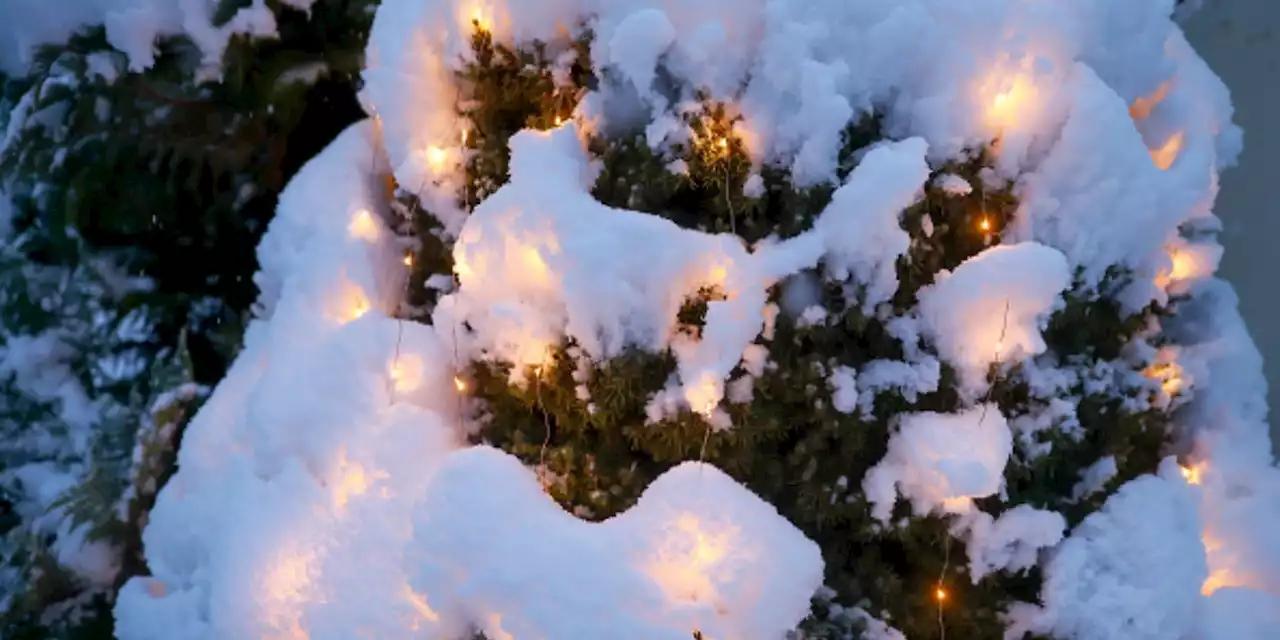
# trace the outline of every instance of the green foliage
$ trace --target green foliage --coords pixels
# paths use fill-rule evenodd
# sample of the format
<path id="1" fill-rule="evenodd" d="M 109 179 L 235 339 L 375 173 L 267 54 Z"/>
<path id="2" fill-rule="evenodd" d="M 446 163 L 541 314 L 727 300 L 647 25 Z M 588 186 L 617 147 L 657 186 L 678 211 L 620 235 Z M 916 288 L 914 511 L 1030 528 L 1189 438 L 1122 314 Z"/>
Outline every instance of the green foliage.
<path id="1" fill-rule="evenodd" d="M 776 315 L 771 338 L 757 341 L 768 349 L 769 365 L 758 371 L 734 370 L 729 385 L 750 376 L 751 393 L 720 404 L 733 426 L 720 431 L 688 408 L 666 415 L 651 414 L 649 404 L 676 371 L 674 354 L 633 349 L 606 361 L 585 363 L 578 346 L 569 340 L 555 348 L 550 363 L 512 378 L 510 362 L 486 360 L 470 364 L 470 390 L 483 408 L 484 426 L 474 438 L 502 448 L 545 472 L 552 497 L 579 517 L 599 521 L 629 508 L 654 478 L 681 461 L 703 459 L 717 465 L 773 505 L 822 549 L 835 602 L 864 608 L 913 638 L 987 638 L 1003 635 L 1002 615 L 1013 602 L 1037 600 L 1040 571 L 992 573 L 975 583 L 969 577 L 965 543 L 951 534 L 952 517 L 913 513 L 905 501 L 897 502 L 892 527 L 875 520 L 859 485 L 868 470 L 882 459 L 900 415 L 907 412 L 953 413 L 964 408 L 956 372 L 943 363 L 937 390 L 910 397 L 895 391 L 879 391 L 871 412 L 842 413 L 833 405 L 829 376 L 837 366 L 857 369 L 877 360 L 903 361 L 908 347 L 935 354 L 931 343 L 905 345 L 888 330 L 890 320 L 912 314 L 919 294 L 942 270 L 950 270 L 997 242 L 1019 206 L 1010 186 L 988 183 L 984 150 L 935 169 L 920 201 L 902 213 L 901 222 L 913 242 L 896 266 L 900 287 L 890 304 L 868 314 L 857 289 L 826 281 L 820 298 L 828 317 L 814 324 L 784 312 Z M 1079 404 L 1073 424 L 1061 420 L 1017 440 L 1006 474 L 1008 497 L 979 500 L 978 507 L 994 516 L 1021 503 L 1061 511 L 1071 524 L 1078 523 L 1124 481 L 1154 470 L 1169 438 L 1169 411 L 1151 403 L 1152 388 L 1128 381 L 1147 364 L 1126 361 L 1121 348 L 1137 340 L 1159 341 L 1148 333 L 1161 308 L 1127 315 L 1115 298 L 1131 277 L 1117 269 L 1096 289 L 1074 284 L 1044 334 L 1050 352 L 1035 365 L 1063 366 L 1081 373 L 1100 366 L 1115 371 L 1110 384 L 1089 384 L 1086 376 L 1064 393 Z M 681 113 L 693 133 L 690 141 L 655 152 L 637 130 L 596 131 L 587 148 L 602 166 L 592 193 L 603 204 L 660 215 L 686 228 L 740 235 L 748 244 L 771 236 L 785 238 L 807 231 L 855 166 L 859 151 L 884 137 L 878 116 L 868 114 L 850 123 L 844 134 L 835 181 L 797 188 L 785 166 L 751 167 L 738 114 L 698 93 Z M 572 89 L 553 85 L 546 73 L 546 45 L 516 52 L 494 46 L 486 33 L 476 34 L 474 59 L 461 77 L 467 115 L 472 121 L 465 203 L 470 206 L 508 180 L 506 140 L 523 126 L 546 126 L 547 115 L 562 113 L 561 96 L 577 96 L 602 80 L 575 74 Z M 988 400 L 1010 418 L 1039 414 L 1053 398 L 1037 397 L 1024 366 L 995 366 L 990 370 Z M 851 616 L 840 621 L 815 600 L 814 614 L 797 631 L 797 637 L 852 637 L 860 633 Z M 1072 491 L 1085 468 L 1112 455 L 1120 472 L 1103 490 L 1074 501 Z M 678 314 L 679 331 L 698 337 L 712 289 L 688 298 Z M 447 274 L 447 238 L 417 256 Z M 975 187 L 968 194 L 948 193 L 934 180 L 945 174 L 959 175 Z M 583 69 L 590 33 L 573 43 Z M 755 170 L 763 188 L 744 194 Z M 934 594 L 940 583 L 948 594 L 941 607 Z M 781 302 L 783 282 L 771 292 L 772 302 Z M 807 276 L 822 279 L 822 265 Z"/>

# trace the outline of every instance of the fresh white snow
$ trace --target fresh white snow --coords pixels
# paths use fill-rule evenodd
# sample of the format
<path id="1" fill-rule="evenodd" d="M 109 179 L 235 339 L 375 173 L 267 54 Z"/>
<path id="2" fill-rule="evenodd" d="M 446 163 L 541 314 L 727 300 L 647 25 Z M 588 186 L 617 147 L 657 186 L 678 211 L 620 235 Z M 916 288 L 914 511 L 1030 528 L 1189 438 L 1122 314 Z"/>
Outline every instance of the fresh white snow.
<path id="1" fill-rule="evenodd" d="M 452 354 L 501 357 L 537 367 L 551 344 L 572 335 L 597 359 L 628 345 L 674 348 L 681 365 L 668 402 L 713 415 L 735 366 L 767 367 L 759 337 L 772 334 L 765 288 L 824 259 L 876 304 L 897 286 L 890 265 L 906 246 L 895 216 L 918 197 L 928 165 L 999 137 L 990 185 L 1011 180 L 1024 201 L 1001 245 L 975 256 L 923 293 L 918 313 L 891 326 L 896 337 L 925 339 L 978 397 L 987 365 L 1043 351 L 1042 325 L 1078 267 L 1090 285 L 1111 265 L 1129 265 L 1142 277 L 1124 296 L 1132 309 L 1182 290 L 1195 300 L 1165 327 L 1183 342 L 1177 362 L 1195 382 L 1194 397 L 1178 418 L 1193 466 L 1135 479 L 1072 532 L 1053 513 L 1015 511 L 988 522 L 972 512 L 972 498 L 999 494 L 1016 430 L 1037 426 L 976 404 L 956 415 L 904 414 L 884 460 L 859 482 L 884 520 L 899 493 L 918 511 L 958 512 L 976 572 L 1045 565 L 1044 603 L 1017 609 L 1012 625 L 1093 640 L 1186 638 L 1263 640 L 1275 631 L 1280 590 L 1280 474 L 1270 457 L 1260 359 L 1242 325 L 1230 287 L 1214 278 L 1216 243 L 1177 239 L 1179 223 L 1211 221 L 1217 174 L 1241 148 L 1227 93 L 1168 18 L 1172 0 L 705 0 L 385 0 L 378 10 L 369 48 L 364 99 L 374 119 L 345 133 L 293 179 L 261 248 L 261 310 L 232 369 L 187 429 L 176 475 L 161 492 L 144 537 L 152 577 L 131 579 L 115 607 L 121 639 L 439 637 L 434 630 L 480 624 L 491 636 L 688 638 L 694 624 L 729 637 L 763 637 L 798 621 L 820 575 L 811 545 L 771 509 L 713 468 L 680 466 L 655 482 L 635 508 L 602 525 L 579 523 L 540 494 L 533 473 L 493 450 L 461 448 Z M 743 139 L 754 161 L 789 165 L 802 183 L 832 176 L 839 133 L 852 114 L 880 110 L 895 141 L 867 153 L 812 232 L 749 248 L 735 238 L 683 230 L 654 216 L 602 206 L 587 194 L 592 169 L 579 142 L 585 121 L 513 137 L 512 181 L 468 213 L 455 208 L 467 124 L 457 118 L 451 72 L 462 59 L 473 19 L 505 42 L 555 41 L 563 25 L 593 14 L 595 60 L 622 75 L 651 115 L 649 143 L 660 147 L 681 136 L 666 97 L 649 90 L 658 60 L 683 81 L 739 105 Z M 460 289 L 442 299 L 432 326 L 396 325 L 388 316 L 404 277 L 373 175 L 385 170 L 421 195 L 454 237 Z M 930 389 L 939 366 L 909 344 L 908 361 L 834 373 L 840 411 L 865 405 L 873 388 Z M 768 551 L 681 564 L 677 581 L 648 562 L 692 553 L 680 509 L 710 536 L 737 529 L 731 552 Z M 702 342 L 673 340 L 670 328 L 681 297 L 708 282 L 723 286 L 729 298 L 711 305 Z M 636 609 L 559 613 L 571 585 L 595 602 L 635 602 Z M 464 319 L 476 329 L 472 343 L 455 345 L 452 327 Z M 1048 390 L 1068 374 L 1048 369 L 1033 373 Z M 1069 421 L 1075 408 L 1065 399 L 1044 415 Z M 1109 379 L 1104 368 L 1070 374 L 1096 385 Z M 1101 467 L 1081 480 L 1087 492 L 1108 475 Z M 602 115 L 597 94 L 580 115 Z M 946 181 L 947 192 L 988 188 Z"/>

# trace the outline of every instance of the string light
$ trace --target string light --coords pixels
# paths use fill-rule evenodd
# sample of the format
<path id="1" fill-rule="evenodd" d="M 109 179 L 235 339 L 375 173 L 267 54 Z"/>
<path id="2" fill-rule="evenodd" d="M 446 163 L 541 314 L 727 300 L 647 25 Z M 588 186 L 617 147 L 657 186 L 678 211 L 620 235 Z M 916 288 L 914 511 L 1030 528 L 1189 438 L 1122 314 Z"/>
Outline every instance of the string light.
<path id="1" fill-rule="evenodd" d="M 946 591 L 940 586 L 935 589 L 934 597 L 937 601 L 941 602 L 946 600 L 948 595 Z"/>
<path id="2" fill-rule="evenodd" d="M 402 261 L 405 266 L 412 267 L 413 265 L 413 257 L 412 253 L 406 253 Z"/>
<path id="3" fill-rule="evenodd" d="M 435 146 L 430 146 L 427 151 L 427 158 L 429 165 L 434 172 L 438 173 L 442 170 L 447 159 L 447 152 L 442 148 Z"/>
<path id="4" fill-rule="evenodd" d="M 532 370 L 534 377 L 537 406 L 543 417 L 544 427 L 544 440 L 540 448 L 539 463 L 539 479 L 544 491 L 549 491 L 546 476 L 546 453 L 550 443 L 551 435 L 551 429 L 549 420 L 549 416 L 543 405 L 541 386 L 541 379 L 542 365 L 535 365 Z"/>
<path id="5" fill-rule="evenodd" d="M 363 316 L 369 309 L 368 303 L 361 299 L 354 302 L 350 312 L 348 318 L 353 321 Z"/>
<path id="6" fill-rule="evenodd" d="M 466 393 L 468 389 L 468 386 L 465 380 L 460 377 L 455 375 L 453 381 L 456 391 L 460 393 Z"/>
<path id="7" fill-rule="evenodd" d="M 377 240 L 379 233 L 379 228 L 371 212 L 367 209 L 360 209 L 354 215 L 348 227 L 349 234 L 353 237 L 371 242 Z"/>
<path id="8" fill-rule="evenodd" d="M 480 33 L 487 33 L 490 31 L 491 27 L 490 21 L 481 7 L 475 7 L 472 12 L 472 24 Z"/>
<path id="9" fill-rule="evenodd" d="M 1189 485 L 1200 485 L 1202 481 L 1202 471 L 1200 467 L 1195 465 L 1189 466 L 1180 466 L 1180 470 L 1182 475 Z"/>
<path id="10" fill-rule="evenodd" d="M 979 227 L 982 231 L 986 232 L 991 230 L 991 224 L 990 219 L 984 216 L 981 219 L 979 223 Z"/>
<path id="11" fill-rule="evenodd" d="M 557 115 L 554 120 L 555 126 L 558 126 L 557 127 L 561 125 L 563 121 L 561 117 Z"/>

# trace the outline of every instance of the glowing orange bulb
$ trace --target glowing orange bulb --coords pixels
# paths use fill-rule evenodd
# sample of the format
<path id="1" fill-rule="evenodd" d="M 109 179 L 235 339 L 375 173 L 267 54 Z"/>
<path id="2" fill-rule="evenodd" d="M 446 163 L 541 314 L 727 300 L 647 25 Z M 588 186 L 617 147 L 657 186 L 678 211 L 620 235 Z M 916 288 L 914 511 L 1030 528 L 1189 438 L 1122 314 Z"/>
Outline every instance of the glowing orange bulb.
<path id="1" fill-rule="evenodd" d="M 472 19 L 473 24 L 479 32 L 484 33 L 488 32 L 490 28 L 489 20 L 480 7 L 473 10 Z"/>
<path id="2" fill-rule="evenodd" d="M 461 378 L 455 375 L 454 380 L 454 385 L 456 390 L 461 393 L 465 393 L 468 387 L 466 382 Z"/>
<path id="3" fill-rule="evenodd" d="M 979 228 L 983 231 L 989 231 L 991 228 L 991 223 L 988 217 L 983 217 L 979 223 Z"/>
<path id="4" fill-rule="evenodd" d="M 412 254 L 406 254 L 403 259 L 403 264 L 406 266 L 413 266 L 413 258 Z"/>
<path id="5" fill-rule="evenodd" d="M 1190 466 L 1192 467 L 1181 466 L 1181 472 L 1185 480 L 1192 485 L 1198 485 L 1202 482 L 1201 469 L 1197 466 Z"/>
<path id="6" fill-rule="evenodd" d="M 444 167 L 449 154 L 443 149 L 436 146 L 430 146 L 427 151 L 427 157 L 429 165 L 434 172 L 440 172 Z"/>
<path id="7" fill-rule="evenodd" d="M 556 126 L 560 126 L 561 125 L 563 121 L 561 117 L 560 116 L 556 116 L 554 121 Z"/>
<path id="8" fill-rule="evenodd" d="M 379 235 L 379 228 L 370 211 L 366 209 L 361 209 L 355 213 L 348 227 L 349 234 L 353 237 L 368 241 L 373 241 L 377 239 Z"/>
<path id="9" fill-rule="evenodd" d="M 946 600 L 948 594 L 943 588 L 939 587 L 935 589 L 935 598 L 940 602 Z"/>

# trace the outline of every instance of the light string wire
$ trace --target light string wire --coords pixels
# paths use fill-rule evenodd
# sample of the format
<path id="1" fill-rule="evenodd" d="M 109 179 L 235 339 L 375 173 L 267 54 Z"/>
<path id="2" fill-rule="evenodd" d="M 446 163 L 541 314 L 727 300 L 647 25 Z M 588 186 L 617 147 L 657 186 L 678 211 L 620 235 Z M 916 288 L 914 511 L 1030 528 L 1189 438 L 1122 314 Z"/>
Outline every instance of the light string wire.
<path id="1" fill-rule="evenodd" d="M 945 582 L 946 575 L 949 569 L 950 559 L 951 538 L 950 531 L 943 533 L 942 537 L 944 549 L 944 562 L 937 581 L 935 597 L 937 604 L 937 613 L 940 636 L 940 640 L 946 640 L 946 629 L 944 613 L 944 600 L 946 599 Z M 1002 353 L 1008 327 L 1008 320 L 1011 302 L 1006 299 L 1000 335 L 995 349 L 994 362 L 997 369 L 1002 366 Z M 979 427 L 985 422 L 991 403 L 993 388 L 989 387 L 984 397 L 982 411 L 979 422 Z"/>

